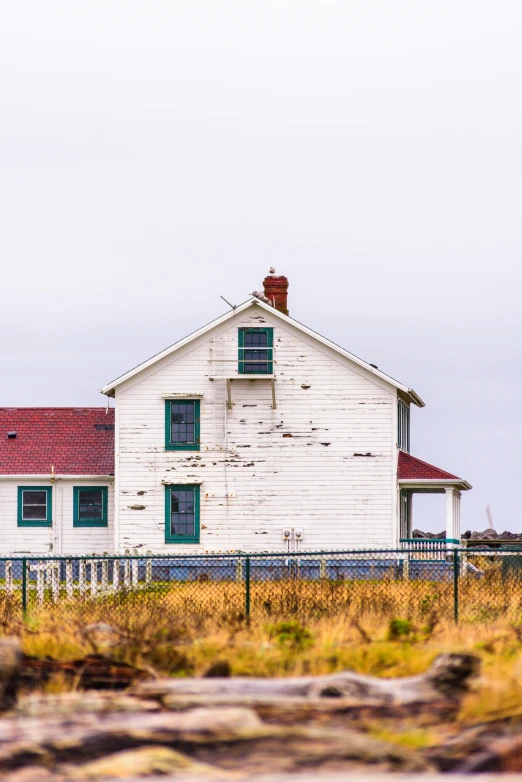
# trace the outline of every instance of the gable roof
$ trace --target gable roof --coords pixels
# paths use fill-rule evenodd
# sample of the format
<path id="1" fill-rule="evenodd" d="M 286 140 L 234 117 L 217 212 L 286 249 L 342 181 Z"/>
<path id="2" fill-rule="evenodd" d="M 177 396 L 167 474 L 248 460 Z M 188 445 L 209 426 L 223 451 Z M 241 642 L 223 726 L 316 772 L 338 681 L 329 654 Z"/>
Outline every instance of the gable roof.
<path id="1" fill-rule="evenodd" d="M 242 312 L 253 305 L 265 310 L 271 315 L 294 327 L 340 354 L 401 391 L 417 406 L 423 407 L 424 403 L 414 390 L 409 388 L 365 361 L 350 353 L 339 346 L 290 317 L 284 314 L 257 298 L 252 298 L 196 331 L 117 378 L 102 388 L 100 392 L 109 396 L 114 396 L 115 388 L 121 384 L 157 362 L 178 350 L 217 326 L 224 324 L 237 314 Z"/>
<path id="2" fill-rule="evenodd" d="M 450 484 L 458 483 L 461 488 L 468 489 L 472 488 L 470 484 L 466 481 L 452 474 L 419 459 L 403 451 L 399 451 L 397 477 L 399 481 L 409 481 L 422 483 L 424 481 L 450 482 Z"/>
<path id="3" fill-rule="evenodd" d="M 53 467 L 55 474 L 68 475 L 114 475 L 114 409 L 96 408 L 0 408 L 0 475 L 50 475 Z M 8 432 L 16 432 L 16 438 L 8 438 Z"/>

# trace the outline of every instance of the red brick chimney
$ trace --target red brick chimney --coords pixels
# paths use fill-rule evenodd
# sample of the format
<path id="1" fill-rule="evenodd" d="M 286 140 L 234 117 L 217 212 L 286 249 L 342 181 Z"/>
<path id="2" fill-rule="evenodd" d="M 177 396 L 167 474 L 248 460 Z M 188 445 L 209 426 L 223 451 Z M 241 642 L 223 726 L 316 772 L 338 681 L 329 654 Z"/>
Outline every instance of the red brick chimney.
<path id="1" fill-rule="evenodd" d="M 265 296 L 269 299 L 276 309 L 286 315 L 288 315 L 288 279 L 284 276 L 276 276 L 271 274 L 265 278 L 263 282 Z"/>

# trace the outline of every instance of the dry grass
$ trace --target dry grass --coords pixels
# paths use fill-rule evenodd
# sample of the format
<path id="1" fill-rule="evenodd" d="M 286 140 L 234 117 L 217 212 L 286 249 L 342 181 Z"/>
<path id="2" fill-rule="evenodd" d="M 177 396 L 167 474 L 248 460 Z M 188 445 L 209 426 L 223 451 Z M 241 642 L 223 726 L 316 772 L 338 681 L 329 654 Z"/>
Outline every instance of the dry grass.
<path id="1" fill-rule="evenodd" d="M 522 634 L 518 618 L 522 613 L 522 586 L 493 580 L 489 582 L 461 582 L 461 623 L 456 627 L 452 619 L 452 584 L 423 582 L 303 584 L 253 584 L 251 594 L 252 615 L 248 623 L 244 614 L 244 585 L 233 583 L 195 583 L 182 585 L 159 594 L 145 591 L 79 603 L 66 601 L 31 611 L 25 623 L 21 621 L 19 603 L 0 595 L 0 628 L 4 634 L 19 634 L 26 654 L 73 660 L 93 651 L 107 653 L 133 664 L 149 666 L 172 676 L 200 675 L 218 660 L 228 661 L 232 674 L 265 677 L 329 673 L 347 669 L 383 677 L 405 676 L 424 672 L 439 653 L 451 651 L 475 652 L 482 660 L 483 675 L 463 702 L 459 719 L 466 723 L 522 712 Z M 412 746 L 426 746 L 434 741 L 431 731 L 416 725 L 394 739 Z M 108 641 L 85 633 L 85 626 L 90 623 L 108 623 L 118 631 Z M 53 682 L 46 686 L 56 692 L 65 686 L 63 682 Z M 380 726 L 368 726 L 377 735 L 388 729 Z"/>

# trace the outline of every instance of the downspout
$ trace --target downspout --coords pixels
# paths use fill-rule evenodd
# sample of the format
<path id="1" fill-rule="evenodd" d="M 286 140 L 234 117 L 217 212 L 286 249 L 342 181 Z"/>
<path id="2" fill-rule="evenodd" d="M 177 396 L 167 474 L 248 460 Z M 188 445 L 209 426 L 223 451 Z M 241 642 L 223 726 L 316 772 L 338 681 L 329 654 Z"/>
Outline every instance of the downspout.
<path id="1" fill-rule="evenodd" d="M 120 511 L 119 504 L 120 490 L 119 492 L 120 484 L 119 453 L 120 453 L 119 440 L 119 407 L 116 396 L 116 391 L 114 391 L 115 428 L 114 447 L 114 464 L 113 497 L 113 553 L 118 554 L 120 542 Z"/>
<path id="2" fill-rule="evenodd" d="M 58 523 L 58 515 L 57 488 L 55 478 L 55 474 L 54 465 L 51 465 L 51 483 L 52 491 L 51 495 L 52 501 L 51 535 L 52 543 L 52 550 L 53 554 L 59 553 L 60 547 L 61 524 Z"/>

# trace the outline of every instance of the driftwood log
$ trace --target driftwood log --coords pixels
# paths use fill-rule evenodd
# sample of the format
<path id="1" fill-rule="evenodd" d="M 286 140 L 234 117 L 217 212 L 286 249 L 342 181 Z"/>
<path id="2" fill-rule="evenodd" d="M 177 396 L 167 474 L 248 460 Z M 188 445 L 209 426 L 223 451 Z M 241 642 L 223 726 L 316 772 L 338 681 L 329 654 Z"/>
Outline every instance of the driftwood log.
<path id="1" fill-rule="evenodd" d="M 176 698 L 187 699 L 191 697 L 211 699 L 216 703 L 224 699 L 237 705 L 242 702 L 271 699 L 307 699 L 340 698 L 355 705 L 383 705 L 406 706 L 418 703 L 435 703 L 445 699 L 457 700 L 467 688 L 470 677 L 478 672 L 479 661 L 475 656 L 462 654 L 446 654 L 438 657 L 428 671 L 422 675 L 393 679 L 381 679 L 348 671 L 330 675 L 273 679 L 238 677 L 233 678 L 167 679 L 140 682 L 131 692 L 135 695 L 146 698 L 169 699 L 172 706 Z"/>
<path id="2" fill-rule="evenodd" d="M 335 766 L 340 771 L 367 764 L 381 770 L 424 771 L 432 769 L 432 764 L 411 750 L 352 731 L 337 731 L 318 728 L 269 726 L 262 723 L 254 712 L 245 708 L 192 709 L 182 713 L 162 712 L 158 713 L 108 714 L 102 719 L 89 714 L 70 716 L 66 719 L 6 718 L 0 721 L 0 770 L 3 774 L 25 766 L 33 768 L 44 767 L 66 772 L 66 778 L 84 779 L 90 778 L 89 764 L 101 758 L 117 766 L 119 762 L 118 753 L 147 748 L 167 748 L 184 756 L 187 767 L 191 762 L 233 772 L 263 773 Z M 177 755 L 181 767 L 184 761 Z M 37 774 L 30 779 L 39 779 Z"/>
<path id="3" fill-rule="evenodd" d="M 150 673 L 125 663 L 100 655 L 91 654 L 79 660 L 67 661 L 59 661 L 48 658 L 40 658 L 24 655 L 21 660 L 19 674 L 19 682 L 25 689 L 31 689 L 46 682 L 55 676 L 59 675 L 83 689 L 116 690 L 126 689 L 140 680 L 151 678 Z"/>
<path id="4" fill-rule="evenodd" d="M 16 641 L 0 642 L 0 673 L 4 706 L 13 709 L 0 720 L 0 776 L 6 780 L 91 780 L 99 778 L 125 778 L 132 769 L 138 778 L 158 772 L 232 778 L 250 775 L 296 773 L 304 769 L 350 771 L 368 767 L 375 770 L 417 772 L 434 770 L 441 758 L 417 752 L 348 728 L 346 714 L 382 713 L 410 719 L 423 710 L 441 716 L 448 704 L 456 706 L 472 675 L 478 671 L 478 659 L 468 655 L 441 655 L 424 675 L 398 679 L 379 679 L 347 671 L 327 676 L 294 677 L 285 679 L 221 678 L 140 680 L 147 673 L 97 655 L 70 663 L 24 658 Z M 133 685 L 124 692 L 79 692 L 53 696 L 38 694 L 20 697 L 14 706 L 17 687 L 29 688 L 57 672 L 70 676 L 79 687 L 111 689 Z M 492 756 L 512 758 L 516 751 L 498 744 Z M 492 762 L 491 756 L 479 758 L 478 768 Z"/>

